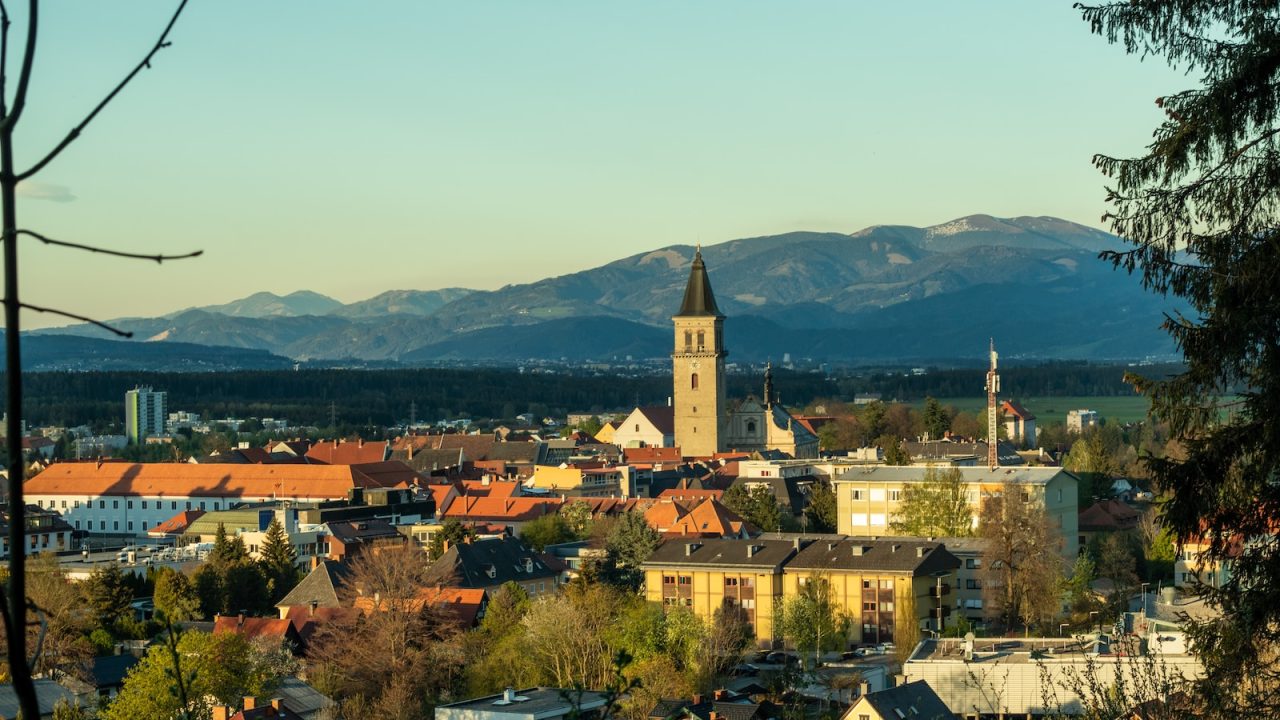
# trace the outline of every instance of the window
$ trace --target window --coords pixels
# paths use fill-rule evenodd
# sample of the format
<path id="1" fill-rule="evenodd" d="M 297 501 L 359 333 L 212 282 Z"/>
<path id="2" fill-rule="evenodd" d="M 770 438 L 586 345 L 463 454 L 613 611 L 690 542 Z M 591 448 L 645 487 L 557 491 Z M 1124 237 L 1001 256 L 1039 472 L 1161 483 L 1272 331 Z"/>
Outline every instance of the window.
<path id="1" fill-rule="evenodd" d="M 691 376 L 691 389 L 696 390 L 699 388 L 699 377 L 697 373 L 693 373 Z"/>
<path id="2" fill-rule="evenodd" d="M 736 587 L 738 584 L 738 579 L 733 577 L 727 577 L 723 580 L 726 587 Z"/>
<path id="3" fill-rule="evenodd" d="M 142 501 L 141 502 L 141 509 L 148 509 L 148 501 L 144 500 Z"/>
<path id="4" fill-rule="evenodd" d="M 754 421 L 748 421 L 746 425 L 746 432 L 749 434 L 754 434 L 756 431 L 756 425 Z"/>
<path id="5" fill-rule="evenodd" d="M 867 526 L 868 515 L 864 513 L 853 513 L 851 519 L 851 524 L 854 526 Z"/>
<path id="6" fill-rule="evenodd" d="M 113 525 L 115 525 L 113 529 L 118 531 L 119 529 L 119 521 L 114 521 Z M 104 522 L 104 527 L 105 525 L 105 520 Z"/>
<path id="7" fill-rule="evenodd" d="M 965 564 L 966 569 L 976 569 L 981 567 L 980 559 L 976 558 L 967 558 Z"/>
<path id="8" fill-rule="evenodd" d="M 663 575 L 662 581 L 664 585 L 672 585 L 676 584 L 676 580 L 675 576 Z"/>
<path id="9" fill-rule="evenodd" d="M 113 509 L 117 509 L 119 508 L 119 504 L 118 500 L 114 500 L 112 501 L 113 505 Z"/>
<path id="10" fill-rule="evenodd" d="M 699 330 L 697 333 L 697 350 L 700 351 L 704 350 L 705 340 L 704 331 Z"/>
<path id="11" fill-rule="evenodd" d="M 199 504 L 199 509 L 203 512 L 206 508 L 206 504 L 204 501 L 200 501 Z"/>
<path id="12" fill-rule="evenodd" d="M 61 503 L 61 507 L 62 509 L 66 509 L 67 507 L 67 502 L 64 500 L 62 500 Z"/>
<path id="13" fill-rule="evenodd" d="M 687 586 L 691 585 L 692 580 L 692 576 L 678 576 L 678 584 L 681 585 Z"/>
<path id="14" fill-rule="evenodd" d="M 687 330 L 684 333 L 684 339 L 685 351 L 688 352 L 691 350 L 692 344 L 692 332 Z"/>
<path id="15" fill-rule="evenodd" d="M 1060 487 L 1056 492 L 1056 499 L 1058 503 L 1062 502 L 1063 498 L 1063 491 Z"/>
<path id="16" fill-rule="evenodd" d="M 966 579 L 966 589 L 974 590 L 982 588 L 981 581 L 974 579 Z"/>
<path id="17" fill-rule="evenodd" d="M 893 580 L 880 580 L 880 589 L 885 590 L 893 590 Z"/>
<path id="18" fill-rule="evenodd" d="M 133 531 L 134 527 L 134 522 L 132 521 L 128 521 L 127 528 L 129 531 Z"/>
<path id="19" fill-rule="evenodd" d="M 870 489 L 870 500 L 873 502 L 883 502 L 885 499 L 885 490 L 881 488 Z"/>
<path id="20" fill-rule="evenodd" d="M 176 511 L 177 507 L 177 501 L 171 501 L 171 509 Z"/>
<path id="21" fill-rule="evenodd" d="M 74 502 L 74 508 L 78 509 L 80 506 L 80 502 L 81 501 L 77 500 L 75 501 Z"/>
<path id="22" fill-rule="evenodd" d="M 640 427 L 638 423 L 636 424 L 635 425 L 635 432 L 640 432 Z"/>
<path id="23" fill-rule="evenodd" d="M 868 601 L 863 603 L 863 610 L 868 612 L 872 611 L 876 611 L 877 607 L 877 603 L 872 601 Z"/>
<path id="24" fill-rule="evenodd" d="M 105 509 L 105 501 L 103 500 L 99 500 L 99 508 L 101 509 Z"/>
<path id="25" fill-rule="evenodd" d="M 127 509 L 133 509 L 133 504 L 134 504 L 132 500 L 128 500 L 130 501 L 127 501 Z"/>
<path id="26" fill-rule="evenodd" d="M 851 492 L 851 500 L 858 501 L 863 499 L 863 491 L 859 489 L 853 489 Z"/>
<path id="27" fill-rule="evenodd" d="M 890 501 L 895 502 L 900 501 L 901 495 L 901 491 L 896 489 L 889 491 L 889 497 Z"/>
<path id="28" fill-rule="evenodd" d="M 81 527 L 81 521 L 77 520 L 75 522 L 75 529 L 80 531 Z"/>
<path id="29" fill-rule="evenodd" d="M 882 526 L 886 525 L 886 515 L 882 513 L 874 513 L 870 515 L 870 520 L 869 524 L 873 526 Z"/>

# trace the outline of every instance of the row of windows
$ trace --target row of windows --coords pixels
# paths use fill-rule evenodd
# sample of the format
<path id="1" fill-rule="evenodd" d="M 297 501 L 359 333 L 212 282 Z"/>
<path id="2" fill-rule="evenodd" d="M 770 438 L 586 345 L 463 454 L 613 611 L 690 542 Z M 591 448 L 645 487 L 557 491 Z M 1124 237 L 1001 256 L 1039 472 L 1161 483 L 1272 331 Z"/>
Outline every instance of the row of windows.
<path id="1" fill-rule="evenodd" d="M 54 510 L 59 509 L 68 510 L 68 500 L 57 501 L 53 500 L 46 501 L 37 499 L 36 503 L 38 507 Z M 149 505 L 153 505 L 155 510 L 163 510 L 165 501 L 154 501 L 140 500 L 141 510 L 152 509 Z M 207 509 L 205 501 L 185 501 L 185 510 L 192 510 L 194 505 L 198 505 L 198 509 L 203 511 Z M 212 501 L 212 510 L 223 510 L 221 501 Z M 170 510 L 179 510 L 179 501 L 168 501 L 170 505 Z M 82 501 L 74 500 L 70 509 L 77 509 L 82 507 Z M 134 509 L 135 501 L 129 499 L 126 503 L 126 509 Z M 106 500 L 98 500 L 98 509 L 106 509 Z M 112 509 L 120 509 L 120 500 L 112 500 Z M 88 500 L 84 502 L 84 507 L 91 508 L 94 501 Z M 225 505 L 229 509 L 233 503 L 229 501 Z"/>
<path id="2" fill-rule="evenodd" d="M 868 490 L 860 489 L 853 489 L 851 492 L 851 499 L 855 501 L 859 501 L 867 499 L 873 502 L 883 502 L 886 498 L 886 490 L 882 488 L 873 488 Z M 899 501 L 901 497 L 901 490 L 895 489 L 887 491 L 889 500 L 895 502 Z"/>
<path id="3" fill-rule="evenodd" d="M 851 517 L 851 524 L 854 526 L 887 526 L 886 515 L 882 513 L 874 513 L 870 514 L 864 513 L 853 513 Z"/>

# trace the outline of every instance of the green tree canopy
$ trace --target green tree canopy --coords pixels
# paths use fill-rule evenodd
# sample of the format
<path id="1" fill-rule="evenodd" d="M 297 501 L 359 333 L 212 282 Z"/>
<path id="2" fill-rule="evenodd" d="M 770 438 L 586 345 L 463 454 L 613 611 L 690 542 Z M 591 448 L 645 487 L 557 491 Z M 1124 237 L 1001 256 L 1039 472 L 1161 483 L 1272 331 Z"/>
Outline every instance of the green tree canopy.
<path id="1" fill-rule="evenodd" d="M 961 471 L 957 468 L 941 469 L 931 466 L 926 469 L 922 482 L 905 484 L 897 511 L 891 521 L 891 528 L 899 534 L 923 537 L 963 537 L 973 534 L 973 513 L 967 497 L 967 491 Z"/>
<path id="2" fill-rule="evenodd" d="M 133 598 L 133 593 L 120 568 L 116 563 L 108 563 L 93 571 L 87 579 L 80 584 L 80 589 L 88 606 L 93 613 L 99 626 L 110 628 L 126 616 Z"/>
<path id="3" fill-rule="evenodd" d="M 185 574 L 167 567 L 163 567 L 158 570 L 155 580 L 155 589 L 153 601 L 156 609 L 167 621 L 174 623 L 185 622 L 199 617 L 200 607 L 199 597 L 192 582 Z"/>
<path id="4" fill-rule="evenodd" d="M 265 534 L 262 546 L 259 552 L 259 564 L 261 571 L 267 582 L 269 593 L 273 602 L 280 601 L 302 578 L 297 566 L 297 553 L 278 517 L 273 517 Z"/>
<path id="5" fill-rule="evenodd" d="M 833 533 L 837 531 L 837 524 L 838 516 L 836 495 L 831 483 L 825 480 L 820 480 L 813 484 L 806 507 L 804 511 L 809 531 L 819 533 Z"/>
<path id="6" fill-rule="evenodd" d="M 1110 228 L 1132 247 L 1103 255 L 1139 278 L 1145 287 L 1180 298 L 1190 309 L 1168 317 L 1164 325 L 1184 357 L 1185 368 L 1169 376 L 1129 377 L 1152 401 L 1152 414 L 1169 423 L 1172 437 L 1185 445 L 1186 456 L 1148 459 L 1156 486 L 1171 493 L 1163 517 L 1181 543 L 1198 536 L 1209 539 L 1208 561 L 1231 561 L 1232 577 L 1220 587 L 1207 589 L 1207 598 L 1221 613 L 1191 624 L 1190 633 L 1208 673 L 1203 688 L 1214 688 L 1214 701 L 1236 717 L 1280 715 L 1280 632 L 1280 543 L 1273 542 L 1280 515 L 1280 353 L 1280 286 L 1273 274 L 1280 261 L 1280 206 L 1276 201 L 1280 172 L 1280 45 L 1276 41 L 1280 10 L 1275 3 L 1232 0 L 1187 0 L 1183 2 L 1116 2 L 1080 7 L 1091 31 L 1143 58 L 1162 56 L 1193 79 L 1191 87 L 1154 98 L 1166 114 L 1143 155 L 1129 159 L 1096 155 L 1094 164 L 1109 178 Z M 1241 537 L 1248 540 L 1242 553 L 1233 547 Z"/>
<path id="7" fill-rule="evenodd" d="M 781 529 L 782 519 L 782 511 L 771 488 L 766 485 L 738 482 L 731 486 L 722 497 L 722 504 L 765 532 L 774 532 Z"/>
<path id="8" fill-rule="evenodd" d="M 613 578 L 619 586 L 638 589 L 643 581 L 643 575 L 640 566 L 661 543 L 661 535 L 649 525 L 642 512 L 633 511 L 623 513 L 612 527 L 605 541 L 605 546 Z"/>
<path id="9" fill-rule="evenodd" d="M 851 616 L 841 607 L 832 594 L 829 578 L 824 575 L 817 575 L 806 579 L 797 594 L 783 601 L 779 626 L 783 635 L 805 660 L 807 655 L 845 647 L 852 621 Z"/>
<path id="10" fill-rule="evenodd" d="M 548 514 L 539 517 L 527 523 L 521 528 L 520 539 L 535 550 L 542 551 L 546 546 L 575 540 L 576 536 L 564 518 L 559 514 Z"/>

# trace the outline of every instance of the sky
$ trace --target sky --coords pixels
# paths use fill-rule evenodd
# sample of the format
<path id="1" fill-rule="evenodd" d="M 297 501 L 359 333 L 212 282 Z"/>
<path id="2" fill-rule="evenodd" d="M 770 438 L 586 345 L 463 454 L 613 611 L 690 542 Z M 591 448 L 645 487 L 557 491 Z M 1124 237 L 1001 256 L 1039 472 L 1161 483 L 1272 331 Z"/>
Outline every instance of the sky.
<path id="1" fill-rule="evenodd" d="M 717 242 L 797 230 L 852 232 L 875 224 L 933 225 L 976 212 L 1000 216 L 1049 215 L 1099 227 L 1106 181 L 1089 162 L 1093 154 L 1139 155 L 1162 118 L 1153 99 L 1194 83 L 1156 58 L 1141 61 L 1091 34 L 1067 0 L 871 3 L 830 0 L 463 1 L 192 0 L 165 49 L 65 153 L 20 190 L 19 224 L 52 237 L 144 252 L 205 250 L 202 258 L 157 266 L 25 243 L 21 263 L 24 300 L 103 318 L 156 315 L 266 291 L 314 290 L 348 303 L 392 289 L 495 288 L 578 271 L 667 245 Z M 65 0 L 44 4 L 28 109 L 17 132 L 19 165 L 41 156 L 146 53 L 177 3 L 158 0 Z M 56 318 L 30 314 L 25 327 L 64 323 Z"/>

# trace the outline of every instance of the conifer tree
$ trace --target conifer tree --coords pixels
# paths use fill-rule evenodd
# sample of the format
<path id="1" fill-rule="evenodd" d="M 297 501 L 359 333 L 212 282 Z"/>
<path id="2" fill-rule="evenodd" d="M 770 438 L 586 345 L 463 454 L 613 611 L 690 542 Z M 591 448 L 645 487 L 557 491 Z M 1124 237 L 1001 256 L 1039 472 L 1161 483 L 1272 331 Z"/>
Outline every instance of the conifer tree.
<path id="1" fill-rule="evenodd" d="M 278 601 L 296 585 L 299 579 L 299 573 L 296 566 L 297 558 L 296 551 L 278 518 L 273 517 L 265 535 L 259 555 L 259 564 L 267 580 L 272 599 Z"/>
<path id="2" fill-rule="evenodd" d="M 1190 306 L 1187 312 L 1170 314 L 1164 325 L 1185 358 L 1185 369 L 1166 377 L 1131 377 L 1137 388 L 1152 399 L 1152 414 L 1168 424 L 1173 438 L 1185 447 L 1185 456 L 1147 459 L 1154 480 L 1169 496 L 1162 518 L 1181 544 L 1198 537 L 1210 543 L 1206 561 L 1231 563 L 1232 577 L 1219 587 L 1202 589 L 1221 615 L 1192 624 L 1193 645 L 1207 668 L 1199 704 L 1231 717 L 1276 717 L 1280 711 L 1280 576 L 1280 482 L 1280 289 L 1274 275 L 1280 259 L 1280 12 L 1276 3 L 1235 0 L 1156 1 L 1077 5 L 1091 30 L 1141 58 L 1163 57 L 1193 80 L 1192 87 L 1153 98 L 1166 115 L 1142 157 L 1095 156 L 1095 164 L 1109 179 L 1107 198 L 1112 207 L 1103 220 L 1132 247 L 1103 255 L 1156 292 L 1173 295 Z"/>

